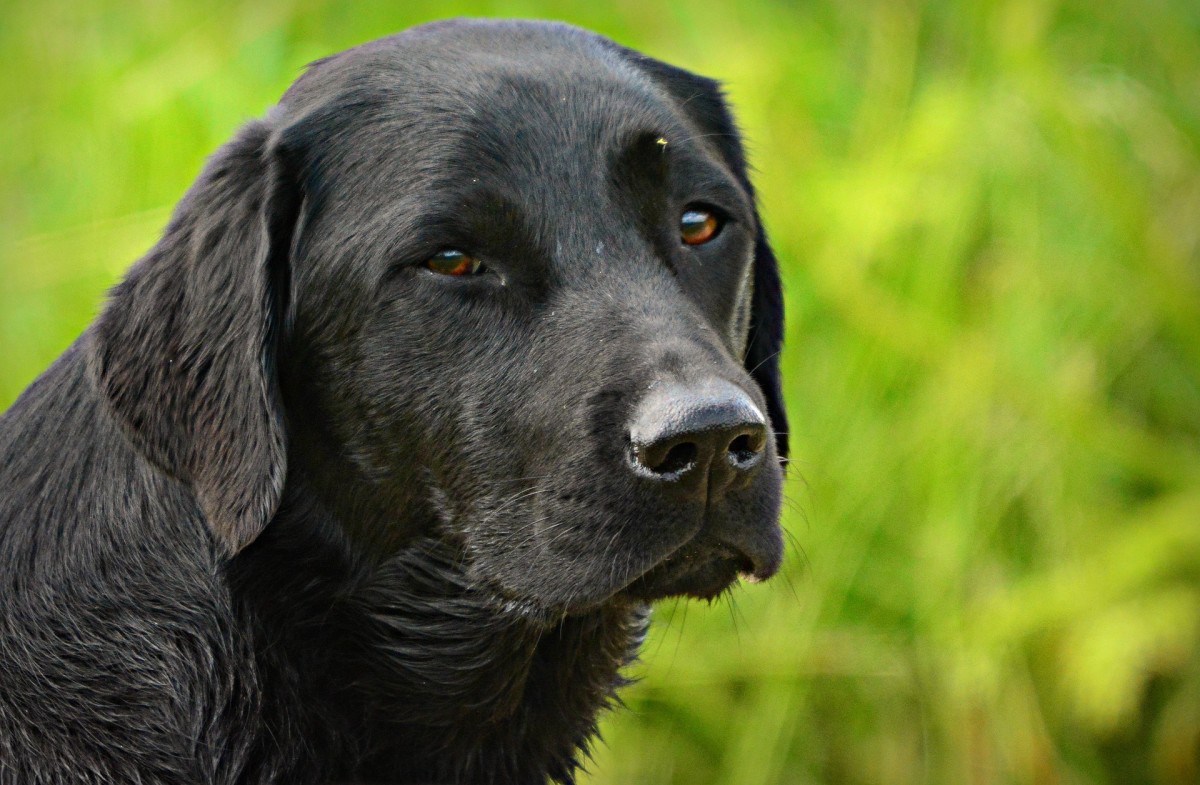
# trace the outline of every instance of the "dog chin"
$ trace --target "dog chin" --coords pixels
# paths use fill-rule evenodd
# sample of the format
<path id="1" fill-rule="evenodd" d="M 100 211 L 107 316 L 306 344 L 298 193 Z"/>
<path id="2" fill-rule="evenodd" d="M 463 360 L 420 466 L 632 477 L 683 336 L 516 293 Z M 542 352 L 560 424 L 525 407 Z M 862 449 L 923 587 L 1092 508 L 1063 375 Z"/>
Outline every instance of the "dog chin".
<path id="1" fill-rule="evenodd" d="M 685 546 L 622 585 L 581 593 L 577 585 L 568 600 L 558 598 L 518 597 L 506 591 L 501 602 L 506 611 L 519 614 L 526 618 L 550 620 L 567 616 L 583 615 L 607 606 L 642 605 L 674 597 L 711 601 L 734 586 L 739 578 L 750 575 L 751 566 L 744 558 L 722 549 Z"/>
<path id="2" fill-rule="evenodd" d="M 618 592 L 618 596 L 645 602 L 651 602 L 672 597 L 682 596 L 700 600 L 711 601 L 733 586 L 741 575 L 750 574 L 750 567 L 743 558 L 725 552 L 686 548 L 662 562 L 635 580 Z"/>

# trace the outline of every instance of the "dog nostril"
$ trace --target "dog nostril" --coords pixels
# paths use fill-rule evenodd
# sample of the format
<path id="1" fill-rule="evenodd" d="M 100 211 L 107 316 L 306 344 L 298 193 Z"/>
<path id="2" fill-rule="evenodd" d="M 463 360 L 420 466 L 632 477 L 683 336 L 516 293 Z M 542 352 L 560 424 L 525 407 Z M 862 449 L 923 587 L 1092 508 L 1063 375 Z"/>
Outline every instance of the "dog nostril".
<path id="1" fill-rule="evenodd" d="M 754 453 L 750 445 L 750 437 L 747 435 L 740 435 L 729 444 L 728 449 L 730 456 L 734 463 L 741 463 L 749 459 Z"/>
<path id="2" fill-rule="evenodd" d="M 740 434 L 731 441 L 727 448 L 728 460 L 733 467 L 740 470 L 747 470 L 754 467 L 762 456 L 765 445 L 765 433 L 759 432 Z"/>
<path id="3" fill-rule="evenodd" d="M 689 442 L 682 442 L 673 446 L 660 458 L 656 460 L 645 454 L 639 455 L 639 462 L 647 469 L 656 474 L 665 476 L 679 473 L 689 468 L 696 461 L 698 450 L 696 444 Z"/>

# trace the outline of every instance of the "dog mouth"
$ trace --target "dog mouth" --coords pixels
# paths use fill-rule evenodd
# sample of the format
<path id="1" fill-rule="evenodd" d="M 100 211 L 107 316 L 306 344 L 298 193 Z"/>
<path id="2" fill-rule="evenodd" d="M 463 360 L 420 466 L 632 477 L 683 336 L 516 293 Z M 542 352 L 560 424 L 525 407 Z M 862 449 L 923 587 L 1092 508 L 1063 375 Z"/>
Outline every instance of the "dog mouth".
<path id="1" fill-rule="evenodd" d="M 741 575 L 753 580 L 754 567 L 749 558 L 725 547 L 712 548 L 696 546 L 686 546 L 652 568 L 618 592 L 618 596 L 645 602 L 651 602 L 671 597 L 682 596 L 700 600 L 711 601 L 733 585 Z"/>
<path id="2" fill-rule="evenodd" d="M 441 536 L 453 541 L 468 581 L 495 598 L 490 604 L 505 615 L 534 620 L 586 614 L 607 605 L 648 604 L 672 597 L 712 601 L 743 579 L 750 584 L 764 581 L 775 575 L 782 561 L 782 534 L 776 521 L 728 510 L 683 510 L 662 522 L 648 513 L 618 508 L 622 516 L 599 521 L 609 527 L 596 534 L 588 518 L 578 519 L 571 513 L 587 512 L 573 508 L 515 510 L 516 529 L 524 535 L 497 537 L 492 531 L 453 525 L 458 517 L 447 514 Z M 539 525 L 527 523 L 526 515 Z"/>
<path id="3" fill-rule="evenodd" d="M 536 625 L 552 624 L 566 616 L 590 612 L 606 604 L 651 603 L 676 596 L 711 602 L 735 585 L 740 578 L 754 584 L 770 576 L 756 573 L 752 559 L 722 544 L 692 542 L 682 547 L 617 590 L 610 590 L 581 602 L 578 597 L 563 603 L 518 591 L 480 575 L 473 576 L 476 590 L 489 597 L 489 605 L 506 617 L 517 618 Z"/>

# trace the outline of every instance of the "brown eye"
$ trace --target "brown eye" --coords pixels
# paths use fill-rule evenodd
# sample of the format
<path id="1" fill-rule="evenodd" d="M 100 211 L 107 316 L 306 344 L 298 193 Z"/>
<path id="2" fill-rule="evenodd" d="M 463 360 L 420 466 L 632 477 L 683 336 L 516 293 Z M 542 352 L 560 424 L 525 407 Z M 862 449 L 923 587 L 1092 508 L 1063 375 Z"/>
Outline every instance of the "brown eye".
<path id="1" fill-rule="evenodd" d="M 436 254 L 425 263 L 426 268 L 437 274 L 458 277 L 478 274 L 483 268 L 482 263 L 476 258 L 456 250 L 445 250 Z"/>
<path id="2" fill-rule="evenodd" d="M 690 208 L 683 213 L 680 223 L 680 232 L 682 241 L 688 245 L 701 245 L 713 239 L 720 231 L 721 223 L 716 214 L 709 210 L 698 208 Z"/>

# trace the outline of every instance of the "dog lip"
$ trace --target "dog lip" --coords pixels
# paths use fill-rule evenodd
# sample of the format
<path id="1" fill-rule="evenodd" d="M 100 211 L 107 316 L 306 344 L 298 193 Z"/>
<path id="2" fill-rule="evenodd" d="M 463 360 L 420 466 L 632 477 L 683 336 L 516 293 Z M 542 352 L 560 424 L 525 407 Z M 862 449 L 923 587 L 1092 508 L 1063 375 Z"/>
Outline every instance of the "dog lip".
<path id="1" fill-rule="evenodd" d="M 744 558 L 727 553 L 718 552 L 701 555 L 691 549 L 673 555 L 655 565 L 621 589 L 617 595 L 627 595 L 642 600 L 652 601 L 673 596 L 684 596 L 704 600 L 712 600 L 747 574 L 747 565 Z"/>

